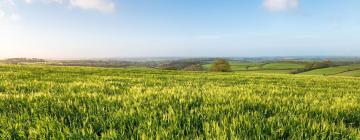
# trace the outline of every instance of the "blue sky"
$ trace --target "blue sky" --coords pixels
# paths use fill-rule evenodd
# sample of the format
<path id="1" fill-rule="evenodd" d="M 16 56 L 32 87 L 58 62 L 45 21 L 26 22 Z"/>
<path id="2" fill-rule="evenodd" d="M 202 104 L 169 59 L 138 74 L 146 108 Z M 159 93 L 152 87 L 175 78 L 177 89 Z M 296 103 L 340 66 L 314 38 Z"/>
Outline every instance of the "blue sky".
<path id="1" fill-rule="evenodd" d="M 360 56 L 360 0 L 354 0 L 0 0 L 0 58 L 13 57 L 71 58 L 136 57 L 169 56 L 196 57 L 206 57 L 211 56 L 218 57 L 287 56 Z"/>

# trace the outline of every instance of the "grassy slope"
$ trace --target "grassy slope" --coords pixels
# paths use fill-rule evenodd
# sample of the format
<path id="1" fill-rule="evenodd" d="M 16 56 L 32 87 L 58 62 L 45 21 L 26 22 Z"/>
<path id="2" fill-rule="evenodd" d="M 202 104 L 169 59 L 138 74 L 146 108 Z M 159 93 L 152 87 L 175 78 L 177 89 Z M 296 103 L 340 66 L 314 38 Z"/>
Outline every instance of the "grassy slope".
<path id="1" fill-rule="evenodd" d="M 356 77 L 360 77 L 360 70 L 353 70 L 355 71 L 350 71 L 342 73 L 336 74 L 336 76 L 349 76 Z"/>
<path id="2" fill-rule="evenodd" d="M 289 63 L 271 63 L 267 64 L 263 63 L 249 63 L 247 64 L 232 64 L 232 68 L 236 71 L 242 70 L 242 71 L 246 70 L 249 72 L 256 73 L 273 73 L 284 74 L 288 74 L 292 72 L 293 70 L 294 69 L 299 68 L 303 68 L 304 66 L 303 64 Z M 242 68 L 237 68 L 237 65 L 242 65 Z M 246 68 L 246 66 L 249 66 L 247 70 Z"/>
<path id="3" fill-rule="evenodd" d="M 212 139 L 327 139 L 353 139 L 360 138 L 360 102 L 359 92 L 360 80 L 356 78 L 310 76 L 243 73 L 211 73 L 167 71 L 136 69 L 123 69 L 72 67 L 22 66 L 8 66 L 1 66 L 0 77 L 0 139 L 7 139 L 13 138 L 48 139 L 94 139 L 98 138 L 129 139 L 149 139 L 153 138 L 174 139 Z"/>
<path id="4" fill-rule="evenodd" d="M 360 68 L 358 65 L 352 65 L 350 66 L 342 66 L 334 67 L 319 69 L 314 70 L 302 73 L 300 74 L 307 75 L 335 75 L 350 71 L 355 70 Z"/>
<path id="5" fill-rule="evenodd" d="M 305 66 L 304 64 L 290 63 L 267 63 L 269 64 L 262 63 L 248 62 L 244 62 L 230 61 L 230 64 L 233 71 L 247 71 L 263 73 L 289 73 L 294 69 L 300 68 L 304 68 Z M 207 65 L 203 65 L 206 69 L 210 68 L 211 64 L 205 64 Z"/>
<path id="6" fill-rule="evenodd" d="M 270 63 L 266 64 L 262 63 L 247 63 L 232 61 L 230 61 L 231 67 L 233 71 L 237 71 L 255 73 L 264 73 L 285 74 L 290 74 L 294 69 L 303 68 L 306 66 L 304 64 L 292 63 Z M 309 72 L 300 73 L 300 75 L 328 75 L 345 76 L 349 76 L 360 77 L 360 75 L 358 69 L 360 69 L 360 65 L 351 65 L 349 66 L 342 66 L 319 69 L 308 71 Z M 211 64 L 207 64 L 203 67 L 208 68 L 212 65 Z"/>
<path id="7" fill-rule="evenodd" d="M 254 73 L 270 73 L 287 74 L 291 73 L 293 70 L 294 69 L 299 68 L 303 68 L 304 66 L 303 64 L 291 63 L 271 63 L 267 64 L 263 63 L 254 63 L 250 62 L 248 63 L 242 62 L 230 61 L 230 64 L 233 71 L 249 72 Z M 210 68 L 211 64 L 207 64 L 203 66 L 206 68 Z"/>

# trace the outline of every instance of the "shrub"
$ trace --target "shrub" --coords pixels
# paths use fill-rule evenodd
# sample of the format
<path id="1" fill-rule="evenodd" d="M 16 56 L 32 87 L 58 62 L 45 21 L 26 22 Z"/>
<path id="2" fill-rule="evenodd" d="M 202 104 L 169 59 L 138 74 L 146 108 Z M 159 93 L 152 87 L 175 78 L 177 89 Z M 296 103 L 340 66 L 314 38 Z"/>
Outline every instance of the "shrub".
<path id="1" fill-rule="evenodd" d="M 215 72 L 229 72 L 231 71 L 231 67 L 229 63 L 229 62 L 224 59 L 216 59 L 212 65 L 209 70 Z"/>

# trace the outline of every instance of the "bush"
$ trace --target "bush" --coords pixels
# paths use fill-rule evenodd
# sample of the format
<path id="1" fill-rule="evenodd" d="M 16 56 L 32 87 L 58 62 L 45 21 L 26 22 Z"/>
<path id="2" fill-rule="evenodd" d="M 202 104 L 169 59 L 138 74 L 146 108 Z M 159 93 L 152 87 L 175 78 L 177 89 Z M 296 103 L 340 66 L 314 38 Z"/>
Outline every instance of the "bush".
<path id="1" fill-rule="evenodd" d="M 175 61 L 165 64 L 163 64 L 159 65 L 159 68 L 163 70 L 178 70 L 195 69 L 200 69 L 201 65 L 200 66 L 200 62 L 184 61 Z"/>
<path id="2" fill-rule="evenodd" d="M 216 59 L 212 65 L 209 70 L 215 72 L 229 72 L 231 71 L 231 67 L 229 63 L 229 62 L 224 59 Z"/>

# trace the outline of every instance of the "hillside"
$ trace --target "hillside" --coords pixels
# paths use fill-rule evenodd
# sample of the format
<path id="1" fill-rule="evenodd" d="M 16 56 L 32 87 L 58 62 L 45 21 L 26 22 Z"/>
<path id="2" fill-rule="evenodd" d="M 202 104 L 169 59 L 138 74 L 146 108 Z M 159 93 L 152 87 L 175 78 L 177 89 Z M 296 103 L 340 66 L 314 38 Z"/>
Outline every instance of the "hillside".
<path id="1" fill-rule="evenodd" d="M 157 138 L 168 139 L 300 139 L 355 139 L 360 138 L 360 97 L 358 96 L 360 83 L 358 78 L 312 76 L 302 75 L 265 74 L 251 73 L 218 73 L 196 72 L 166 71 L 143 69 L 126 69 L 77 67 L 0 65 L 0 139 L 7 139 L 108 139 L 153 139 Z"/>
<path id="2" fill-rule="evenodd" d="M 360 70 L 352 70 L 354 71 L 349 71 L 337 74 L 335 75 L 338 76 L 347 76 L 356 77 L 360 77 Z"/>
<path id="3" fill-rule="evenodd" d="M 360 66 L 358 65 L 349 65 L 345 66 L 338 66 L 326 68 L 318 69 L 313 70 L 302 73 L 300 74 L 307 75 L 326 75 L 324 76 L 339 75 L 337 76 L 346 75 L 351 76 L 353 72 L 354 71 L 358 71 L 360 68 Z M 348 74 L 343 74 L 343 73 L 347 73 Z M 355 76 L 354 74 L 353 76 Z"/>
<path id="4" fill-rule="evenodd" d="M 292 62 L 284 62 L 280 61 L 268 62 L 250 62 L 234 61 L 230 61 L 230 63 L 232 71 L 237 72 L 242 72 L 261 73 L 269 73 L 286 74 L 290 74 L 297 69 L 304 68 L 305 66 L 305 64 L 304 63 Z M 212 65 L 210 64 L 209 64 L 202 65 L 207 69 Z"/>

